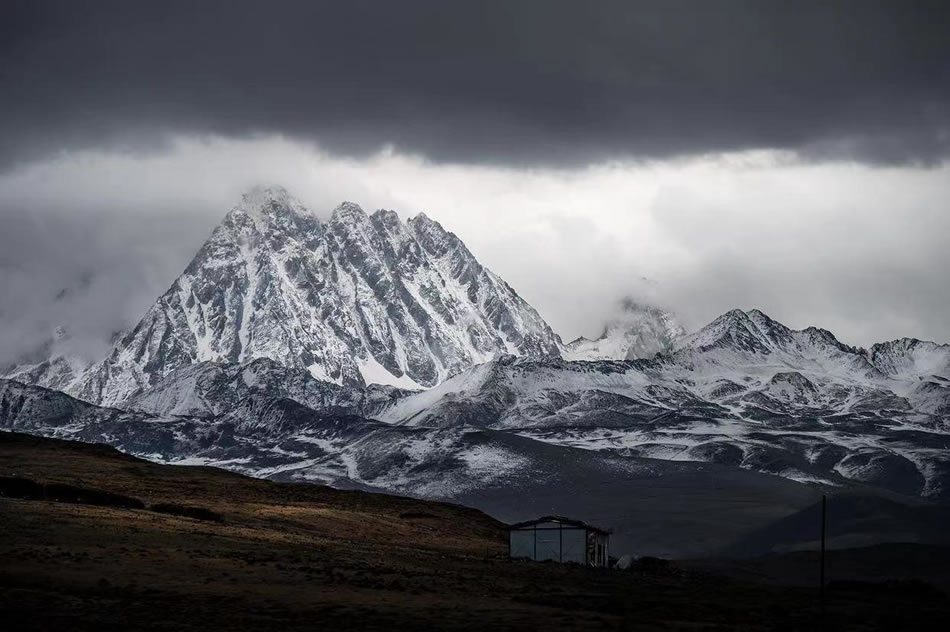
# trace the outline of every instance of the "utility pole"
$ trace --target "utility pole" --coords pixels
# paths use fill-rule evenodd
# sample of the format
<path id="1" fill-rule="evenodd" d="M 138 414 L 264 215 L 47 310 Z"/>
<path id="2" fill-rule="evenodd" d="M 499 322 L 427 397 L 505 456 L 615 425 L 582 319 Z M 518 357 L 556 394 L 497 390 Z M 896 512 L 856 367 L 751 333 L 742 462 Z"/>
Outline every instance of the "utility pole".
<path id="1" fill-rule="evenodd" d="M 825 561 L 826 539 L 826 527 L 827 505 L 826 495 L 823 494 L 821 506 L 821 537 L 820 560 L 819 599 L 820 597 L 820 611 L 821 629 L 824 629 L 825 607 Z"/>

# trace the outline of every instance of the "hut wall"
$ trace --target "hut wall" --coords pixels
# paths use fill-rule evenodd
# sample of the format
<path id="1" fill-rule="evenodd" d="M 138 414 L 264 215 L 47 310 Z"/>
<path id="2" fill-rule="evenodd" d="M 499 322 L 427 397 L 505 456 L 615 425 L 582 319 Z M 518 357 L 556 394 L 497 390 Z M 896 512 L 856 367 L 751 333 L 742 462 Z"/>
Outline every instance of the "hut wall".
<path id="1" fill-rule="evenodd" d="M 549 560 L 560 561 L 560 548 L 561 544 L 560 537 L 561 529 L 553 528 L 555 529 L 538 529 L 535 531 L 536 543 L 536 555 L 535 560 L 540 561 Z"/>
<path id="2" fill-rule="evenodd" d="M 535 555 L 535 533 L 533 529 L 526 529 L 522 530 L 511 530 L 509 533 L 510 557 L 515 558 L 525 558 L 534 559 Z"/>
<path id="3" fill-rule="evenodd" d="M 574 562 L 580 564 L 585 564 L 586 534 L 585 529 L 578 529 L 563 529 L 561 532 L 561 544 L 562 562 Z"/>

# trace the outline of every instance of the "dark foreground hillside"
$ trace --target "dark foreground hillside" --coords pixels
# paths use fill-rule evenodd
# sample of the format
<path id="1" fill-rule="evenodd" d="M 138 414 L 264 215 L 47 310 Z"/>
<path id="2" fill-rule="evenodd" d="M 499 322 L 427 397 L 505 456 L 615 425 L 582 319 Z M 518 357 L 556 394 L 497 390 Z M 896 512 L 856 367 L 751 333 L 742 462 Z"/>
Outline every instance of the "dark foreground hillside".
<path id="1" fill-rule="evenodd" d="M 506 561 L 503 525 L 480 512 L 462 507 L 376 494 L 256 480 L 210 468 L 163 466 L 128 457 L 108 448 L 0 432 L 0 619 L 8 630 L 117 630 L 508 629 L 766 629 L 819 630 L 816 590 L 775 580 L 786 566 L 778 557 L 761 566 L 745 560 L 737 570 L 726 560 L 675 567 L 657 562 L 641 564 L 632 572 Z M 867 548 L 859 565 L 846 565 L 847 552 L 835 552 L 840 566 L 854 572 L 829 586 L 826 629 L 925 629 L 950 617 L 942 574 L 922 574 L 926 581 L 908 580 L 929 563 L 944 565 L 948 558 L 944 550 L 926 551 L 913 566 L 889 577 L 886 558 Z M 792 584 L 809 581 L 808 563 L 796 558 L 788 563 Z M 873 568 L 872 581 L 854 581 L 865 568 Z"/>

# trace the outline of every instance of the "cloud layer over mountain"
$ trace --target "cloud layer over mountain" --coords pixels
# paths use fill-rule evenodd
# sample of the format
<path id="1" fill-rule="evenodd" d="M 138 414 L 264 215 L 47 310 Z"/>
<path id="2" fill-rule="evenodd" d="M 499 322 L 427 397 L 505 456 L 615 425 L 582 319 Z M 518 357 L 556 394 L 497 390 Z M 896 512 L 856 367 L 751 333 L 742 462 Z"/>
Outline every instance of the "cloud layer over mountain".
<path id="1" fill-rule="evenodd" d="M 793 150 L 810 157 L 846 157 L 874 163 L 932 162 L 944 158 L 950 146 L 950 40 L 946 37 L 950 9 L 940 1 L 796 2 L 733 0 L 717 3 L 658 0 L 585 2 L 534 0 L 447 3 L 436 0 L 328 2 L 223 0 L 147 3 L 31 0 L 4 3 L 0 32 L 0 73 L 6 97 L 0 102 L 1 161 L 7 164 L 58 150 L 109 146 L 130 149 L 154 148 L 166 133 L 212 133 L 243 137 L 257 133 L 278 133 L 317 141 L 338 154 L 365 155 L 387 144 L 437 160 L 505 164 L 581 164 L 619 157 L 658 157 L 753 149 Z"/>
<path id="2" fill-rule="evenodd" d="M 630 1 L 332 2 L 221 0 L 149 3 L 12 0 L 0 10 L 0 364 L 47 341 L 58 325 L 69 325 L 60 343 L 91 357 L 102 351 L 112 333 L 131 325 L 169 284 L 243 191 L 258 183 L 284 184 L 310 207 L 326 213 L 344 199 L 410 216 L 422 210 L 460 234 L 478 257 L 518 289 L 565 338 L 597 335 L 625 295 L 674 308 L 692 328 L 733 307 L 762 307 L 795 327 L 821 322 L 860 345 L 904 335 L 950 341 L 946 201 L 950 196 L 945 160 L 950 142 L 950 11 L 946 2 L 921 0 L 896 2 Z"/>
<path id="3" fill-rule="evenodd" d="M 944 278 L 950 262 L 946 241 L 950 226 L 944 203 L 950 196 L 950 174 L 945 167 L 925 170 L 788 162 L 776 154 L 716 156 L 663 163 L 613 163 L 576 170 L 532 169 L 443 165 L 395 153 L 382 153 L 364 160 L 342 160 L 287 139 L 180 141 L 170 151 L 145 157 L 95 152 L 72 154 L 0 176 L 0 202 L 5 230 L 0 231 L 0 357 L 7 361 L 44 341 L 61 323 L 69 326 L 72 344 L 91 357 L 104 353 L 110 333 L 133 325 L 181 271 L 214 227 L 250 186 L 259 182 L 281 183 L 324 218 L 345 198 L 369 209 L 390 208 L 405 218 L 423 211 L 459 235 L 483 263 L 507 280 L 567 341 L 579 335 L 597 337 L 622 297 L 629 295 L 670 307 L 693 329 L 735 306 L 763 308 L 796 328 L 818 323 L 836 331 L 846 342 L 865 345 L 902 336 L 949 341 L 950 288 Z"/>

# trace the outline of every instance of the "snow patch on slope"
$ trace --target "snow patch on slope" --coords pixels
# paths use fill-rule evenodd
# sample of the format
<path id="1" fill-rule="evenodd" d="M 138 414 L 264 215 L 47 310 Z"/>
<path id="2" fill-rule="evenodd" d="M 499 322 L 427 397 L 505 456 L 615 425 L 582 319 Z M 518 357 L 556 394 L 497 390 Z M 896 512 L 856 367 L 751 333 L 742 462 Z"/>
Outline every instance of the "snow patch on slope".
<path id="1" fill-rule="evenodd" d="M 422 390 L 423 387 L 406 375 L 398 376 L 394 375 L 376 360 L 372 355 L 367 358 L 357 360 L 358 366 L 361 374 L 366 384 L 376 384 L 395 387 L 410 390 Z"/>

